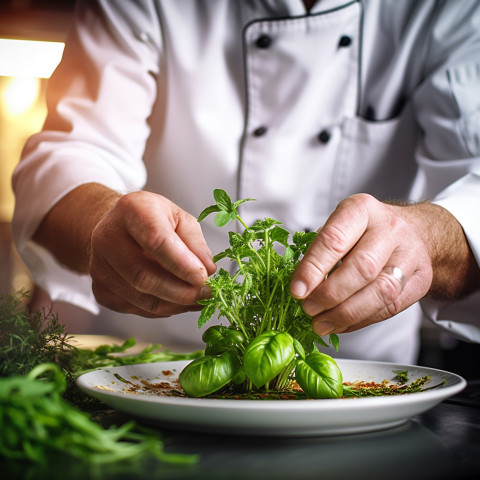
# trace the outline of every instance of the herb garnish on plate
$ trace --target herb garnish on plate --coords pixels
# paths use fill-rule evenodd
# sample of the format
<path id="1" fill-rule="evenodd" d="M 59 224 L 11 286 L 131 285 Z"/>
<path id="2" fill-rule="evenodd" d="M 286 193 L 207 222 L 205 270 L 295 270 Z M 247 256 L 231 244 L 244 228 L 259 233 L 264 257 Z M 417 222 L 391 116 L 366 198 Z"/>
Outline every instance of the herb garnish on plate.
<path id="1" fill-rule="evenodd" d="M 233 202 L 225 190 L 215 189 L 214 194 L 215 204 L 204 209 L 198 217 L 199 222 L 214 212 L 216 225 L 222 227 L 233 221 L 237 221 L 242 229 L 241 233 L 228 231 L 230 247 L 214 256 L 215 262 L 227 257 L 236 268 L 233 274 L 222 268 L 207 281 L 211 291 L 211 297 L 199 302 L 204 306 L 199 318 L 199 328 L 208 322 L 215 314 L 228 320 L 229 326 L 215 325 L 205 331 L 202 338 L 206 345 L 205 355 L 189 364 L 181 373 L 179 377 L 182 387 L 189 396 L 202 397 L 217 392 L 225 387 L 236 392 L 269 391 L 280 391 L 289 388 L 293 378 L 310 398 L 339 398 L 343 392 L 341 371 L 332 357 L 319 351 L 317 344 L 328 347 L 327 343 L 311 329 L 311 318 L 303 311 L 300 301 L 291 296 L 289 288 L 292 275 L 299 261 L 316 236 L 316 232 L 297 232 L 292 235 L 276 220 L 269 218 L 258 220 L 248 227 L 237 210 L 240 205 L 253 199 L 244 199 Z M 328 341 L 338 350 L 338 337 L 332 333 Z"/>

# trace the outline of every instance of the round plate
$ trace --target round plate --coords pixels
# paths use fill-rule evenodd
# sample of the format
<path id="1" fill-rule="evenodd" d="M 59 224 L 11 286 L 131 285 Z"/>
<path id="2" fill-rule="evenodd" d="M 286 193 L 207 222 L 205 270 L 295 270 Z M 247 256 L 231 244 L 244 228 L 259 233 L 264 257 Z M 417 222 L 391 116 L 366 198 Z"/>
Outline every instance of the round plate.
<path id="1" fill-rule="evenodd" d="M 401 395 L 357 398 L 313 400 L 268 400 L 202 399 L 166 396 L 158 393 L 153 389 L 139 390 L 134 393 L 128 392 L 128 385 L 117 376 L 138 386 L 165 382 L 174 386 L 179 374 L 189 361 L 164 362 L 107 368 L 90 372 L 79 377 L 76 382 L 81 389 L 112 407 L 145 421 L 166 427 L 185 430 L 229 434 L 275 436 L 310 436 L 358 433 L 384 429 L 400 425 L 412 417 L 429 409 L 465 388 L 467 382 L 458 375 L 440 370 L 410 365 L 368 361 L 346 360 L 335 360 L 342 371 L 344 381 L 393 381 L 395 376 L 394 370 L 408 371 L 409 382 L 429 374 L 432 378 L 425 388 L 446 382 L 440 387 L 422 392 Z"/>

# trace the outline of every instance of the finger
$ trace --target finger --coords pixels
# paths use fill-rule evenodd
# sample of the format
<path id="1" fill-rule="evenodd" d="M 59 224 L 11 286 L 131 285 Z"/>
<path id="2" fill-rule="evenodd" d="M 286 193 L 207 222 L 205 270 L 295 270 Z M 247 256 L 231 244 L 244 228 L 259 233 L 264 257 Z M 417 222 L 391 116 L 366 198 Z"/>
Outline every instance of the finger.
<path id="1" fill-rule="evenodd" d="M 176 233 L 170 230 L 162 232 L 161 236 L 149 239 L 143 238 L 138 239 L 141 246 L 150 256 L 154 260 L 160 264 L 165 269 L 169 271 L 182 280 L 194 286 L 199 286 L 203 285 L 208 277 L 208 273 L 204 265 L 196 255 L 190 250 Z"/>
<path id="2" fill-rule="evenodd" d="M 419 292 L 423 291 L 422 289 L 425 284 L 424 275 L 417 270 L 410 278 L 408 282 L 403 281 L 405 284 L 400 295 L 394 303 L 386 306 L 372 315 L 356 323 L 342 331 L 342 333 L 349 333 L 382 321 L 392 317 L 399 313 L 413 303 L 412 298 L 417 300 L 422 297 L 417 298 Z"/>
<path id="3" fill-rule="evenodd" d="M 137 300 L 132 304 L 123 297 L 124 293 L 120 295 L 93 282 L 92 287 L 95 297 L 98 303 L 111 310 L 122 313 L 133 314 L 148 318 L 164 318 L 181 313 L 201 308 L 201 306 L 196 307 L 188 306 L 183 306 L 164 301 L 155 297 L 143 294 L 137 296 Z M 131 294 L 124 296 L 132 298 Z"/>
<path id="4" fill-rule="evenodd" d="M 352 208 L 353 197 L 349 197 L 340 204 L 320 230 L 314 241 L 297 267 L 292 278 L 290 289 L 293 296 L 299 299 L 303 299 L 309 296 L 313 290 L 323 281 L 330 270 L 349 252 L 362 236 L 368 225 L 368 214 L 365 209 Z"/>
<path id="5" fill-rule="evenodd" d="M 201 288 L 193 286 L 179 279 L 155 262 L 149 259 L 140 251 L 132 239 L 125 237 L 117 242 L 118 252 L 128 252 L 127 255 L 118 255 L 116 250 L 107 251 L 106 256 L 98 257 L 93 254 L 90 266 L 90 274 L 97 284 L 117 293 L 130 303 L 135 304 L 141 308 L 145 308 L 145 304 L 138 304 L 137 296 L 142 294 L 173 303 L 183 305 L 191 305 L 196 303 L 201 296 Z M 145 301 L 150 304 L 150 299 Z"/>
<path id="6" fill-rule="evenodd" d="M 330 309 L 341 303 L 377 278 L 396 246 L 396 238 L 392 235 L 385 235 L 383 226 L 368 229 L 362 237 L 334 272 L 328 275 L 328 279 L 318 285 L 305 300 L 303 308 L 307 314 L 313 316 Z"/>
<path id="7" fill-rule="evenodd" d="M 213 261 L 213 257 L 204 237 L 200 224 L 197 220 L 185 212 L 181 211 L 179 214 L 179 219 L 176 231 L 179 236 L 184 242 L 189 249 L 191 251 L 197 256 L 206 268 L 208 275 L 215 273 L 217 266 Z"/>
<path id="8" fill-rule="evenodd" d="M 127 230 L 140 247 L 153 259 L 157 261 L 161 266 L 182 280 L 197 287 L 202 285 L 208 277 L 207 269 L 197 255 L 189 249 L 183 240 L 176 232 L 179 208 L 171 202 L 164 198 L 157 195 L 142 195 L 141 209 L 136 202 L 131 208 L 128 204 L 124 211 L 133 212 L 126 217 Z M 125 200 L 124 196 L 119 202 L 134 202 L 135 198 Z M 196 221 L 193 218 L 192 223 Z"/>
<path id="9" fill-rule="evenodd" d="M 389 306 L 394 311 L 397 307 L 396 301 L 400 293 L 400 284 L 390 276 L 386 276 L 380 275 L 377 280 L 367 287 L 361 290 L 339 305 L 332 309 L 313 317 L 312 324 L 314 331 L 320 335 L 326 335 L 332 333 L 342 333 L 349 329 L 361 328 L 359 326 L 380 311 Z"/>
<path id="10" fill-rule="evenodd" d="M 110 309 L 124 313 L 133 313 L 144 316 L 151 317 L 165 317 L 188 311 L 201 309 L 201 307 L 196 301 L 191 304 L 180 304 L 169 301 L 154 295 L 144 293 L 137 290 L 125 281 L 118 275 L 112 271 L 108 276 L 109 282 L 97 281 L 98 275 L 92 281 L 92 289 L 98 302 Z M 105 268 L 103 272 L 108 272 Z"/>
<path id="11" fill-rule="evenodd" d="M 413 274 L 413 267 L 407 265 L 399 267 L 388 264 L 381 272 L 375 280 L 340 304 L 332 309 L 315 316 L 312 320 L 312 327 L 318 334 L 323 335 L 330 333 L 346 333 L 391 317 L 395 315 L 419 299 L 426 293 L 422 291 L 418 276 Z M 399 266 L 400 260 L 393 255 L 392 260 Z M 401 277 L 398 273 L 399 270 L 403 272 Z"/>

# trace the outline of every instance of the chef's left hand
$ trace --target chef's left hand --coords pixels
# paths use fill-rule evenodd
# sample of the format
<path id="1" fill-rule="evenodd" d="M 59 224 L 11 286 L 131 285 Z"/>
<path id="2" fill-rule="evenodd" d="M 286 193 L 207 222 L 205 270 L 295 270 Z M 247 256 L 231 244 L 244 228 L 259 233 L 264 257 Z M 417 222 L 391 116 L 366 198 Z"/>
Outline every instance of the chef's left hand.
<path id="1" fill-rule="evenodd" d="M 350 197 L 341 202 L 325 224 L 318 231 L 318 235 L 297 267 L 291 282 L 291 292 L 294 297 L 303 300 L 304 311 L 312 317 L 312 327 L 320 336 L 332 333 L 348 333 L 391 317 L 421 299 L 433 288 L 437 294 L 454 295 L 464 290 L 465 279 L 448 278 L 466 266 L 465 278 L 479 275 L 478 266 L 474 260 L 460 225 L 445 209 L 430 203 L 407 205 L 395 205 L 383 203 L 366 194 L 358 194 Z M 330 273 L 341 259 L 339 266 Z M 454 255 L 449 250 L 454 246 Z"/>

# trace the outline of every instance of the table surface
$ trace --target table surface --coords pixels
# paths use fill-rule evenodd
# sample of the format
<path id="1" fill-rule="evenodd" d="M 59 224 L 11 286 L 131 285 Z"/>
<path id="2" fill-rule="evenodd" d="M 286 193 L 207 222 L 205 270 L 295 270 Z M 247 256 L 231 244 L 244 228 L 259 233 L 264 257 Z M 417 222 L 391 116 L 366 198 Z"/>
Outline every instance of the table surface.
<path id="1" fill-rule="evenodd" d="M 211 480 L 290 479 L 317 479 L 326 478 L 334 480 L 387 479 L 391 480 L 454 479 L 480 478 L 480 408 L 456 402 L 455 398 L 444 402 L 398 427 L 374 433 L 310 438 L 273 438 L 206 435 L 195 433 L 162 430 L 166 451 L 199 454 L 199 461 L 193 466 L 167 465 L 149 457 L 131 465 L 117 464 L 99 467 L 83 465 L 64 458 L 43 467 L 17 464 L 2 466 L 2 479 L 94 479 L 182 479 L 189 480 L 206 479 Z M 123 413 L 112 411 L 104 414 L 100 420 L 105 426 L 126 421 L 130 418 Z"/>
<path id="2" fill-rule="evenodd" d="M 135 464 L 127 465 L 90 466 L 74 462 L 69 458 L 59 458 L 54 462 L 42 467 L 16 463 L 2 466 L 2 479 L 86 479 L 164 479 L 251 480 L 259 479 L 292 480 L 323 479 L 340 480 L 387 479 L 391 480 L 456 479 L 480 479 L 480 381 L 472 382 L 465 391 L 422 414 L 414 417 L 399 427 L 371 433 L 322 437 L 290 438 L 241 437 L 233 435 L 211 435 L 160 429 L 167 452 L 199 454 L 199 461 L 190 467 L 162 463 L 152 458 L 145 458 Z M 105 426 L 122 423 L 131 418 L 126 414 L 111 410 L 105 412 L 98 420 Z"/>

